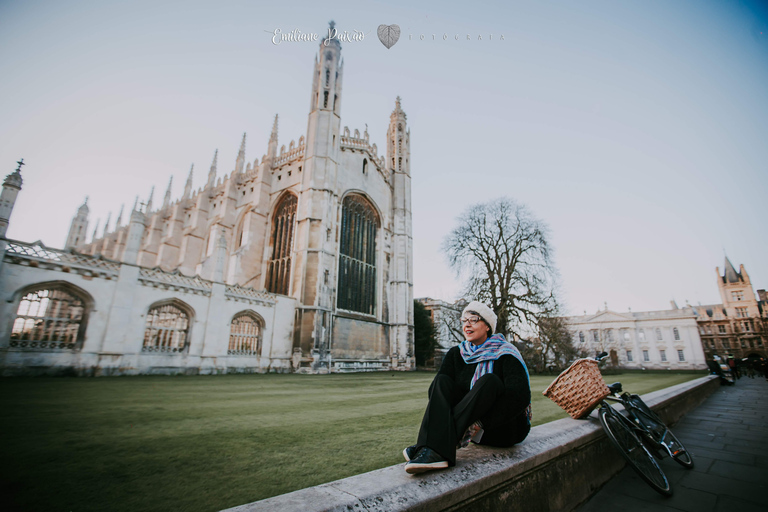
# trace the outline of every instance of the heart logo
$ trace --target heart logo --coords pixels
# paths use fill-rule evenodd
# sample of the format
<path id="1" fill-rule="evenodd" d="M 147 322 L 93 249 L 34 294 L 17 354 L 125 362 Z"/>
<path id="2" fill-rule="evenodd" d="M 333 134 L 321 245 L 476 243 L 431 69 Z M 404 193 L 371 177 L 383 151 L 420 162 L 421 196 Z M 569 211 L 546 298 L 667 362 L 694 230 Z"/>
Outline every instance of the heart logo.
<path id="1" fill-rule="evenodd" d="M 397 24 L 387 25 L 382 24 L 378 27 L 377 32 L 379 38 L 382 44 L 388 49 L 395 45 L 399 38 L 401 33 L 400 28 Z"/>

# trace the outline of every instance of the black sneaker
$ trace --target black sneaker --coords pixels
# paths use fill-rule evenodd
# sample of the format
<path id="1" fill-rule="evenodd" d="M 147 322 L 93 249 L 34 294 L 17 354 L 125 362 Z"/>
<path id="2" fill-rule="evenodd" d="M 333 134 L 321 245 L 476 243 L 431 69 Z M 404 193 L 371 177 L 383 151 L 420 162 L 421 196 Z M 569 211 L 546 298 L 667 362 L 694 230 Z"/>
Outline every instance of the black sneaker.
<path id="1" fill-rule="evenodd" d="M 434 451 L 427 447 L 420 448 L 415 457 L 410 460 L 405 466 L 406 473 L 413 474 L 421 473 L 435 469 L 447 468 L 450 464 Z"/>
<path id="2" fill-rule="evenodd" d="M 410 460 L 416 456 L 418 450 L 418 446 L 417 445 L 413 445 L 405 448 L 402 453 L 406 461 L 406 462 L 410 462 Z"/>

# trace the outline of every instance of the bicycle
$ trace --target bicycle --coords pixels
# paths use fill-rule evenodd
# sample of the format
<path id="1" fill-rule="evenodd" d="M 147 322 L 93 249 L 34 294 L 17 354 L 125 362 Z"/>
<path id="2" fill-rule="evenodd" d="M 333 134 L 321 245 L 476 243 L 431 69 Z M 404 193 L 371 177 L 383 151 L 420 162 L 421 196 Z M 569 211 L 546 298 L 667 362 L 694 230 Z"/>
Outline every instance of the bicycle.
<path id="1" fill-rule="evenodd" d="M 603 361 L 608 353 L 600 353 L 590 365 L 582 360 L 564 372 L 543 393 L 564 408 L 574 418 L 586 417 L 598 405 L 598 418 L 607 436 L 631 467 L 655 490 L 664 496 L 672 496 L 672 490 L 666 475 L 657 461 L 666 455 L 690 470 L 694 465 L 693 457 L 674 434 L 640 397 L 623 391 L 620 381 L 606 387 L 594 361 Z M 627 412 L 626 416 L 613 407 L 610 402 L 620 403 Z"/>
<path id="2" fill-rule="evenodd" d="M 607 386 L 611 394 L 605 397 L 599 404 L 598 418 L 609 439 L 635 471 L 655 490 L 663 495 L 671 496 L 672 490 L 666 475 L 656 460 L 661 460 L 665 454 L 684 467 L 690 469 L 694 467 L 693 457 L 675 435 L 664 423 L 642 400 L 639 396 L 623 392 L 621 383 L 617 382 Z M 627 418 L 612 406 L 609 402 L 621 403 L 628 414 Z"/>

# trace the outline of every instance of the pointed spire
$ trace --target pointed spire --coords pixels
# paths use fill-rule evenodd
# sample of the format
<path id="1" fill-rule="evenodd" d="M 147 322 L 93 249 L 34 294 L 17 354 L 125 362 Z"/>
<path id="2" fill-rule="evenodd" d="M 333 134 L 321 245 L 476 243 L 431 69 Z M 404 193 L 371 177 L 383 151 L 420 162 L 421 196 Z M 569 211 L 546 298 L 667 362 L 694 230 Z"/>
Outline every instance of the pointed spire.
<path id="1" fill-rule="evenodd" d="M 245 160 L 245 151 L 246 137 L 246 133 L 244 133 L 243 136 L 240 148 L 238 155 L 236 164 L 235 173 L 242 173 L 244 168 Z"/>
<path id="2" fill-rule="evenodd" d="M 189 198 L 192 191 L 193 174 L 194 164 L 192 164 L 190 170 L 187 181 L 186 180 L 185 189 L 183 195 L 183 199 Z"/>
<path id="3" fill-rule="evenodd" d="M 278 139 L 278 114 L 276 114 L 274 119 L 273 126 L 270 138 L 270 141 L 274 140 L 276 143 Z"/>
<path id="4" fill-rule="evenodd" d="M 87 205 L 87 203 L 89 198 L 90 197 L 86 196 L 84 202 L 80 207 L 78 210 L 79 215 L 80 214 L 86 215 L 89 213 L 89 209 Z"/>
<path id="5" fill-rule="evenodd" d="M 107 236 L 109 223 L 111 219 L 111 212 L 109 212 L 108 215 L 107 219 L 104 226 L 103 233 L 102 237 L 103 237 Z"/>
<path id="6" fill-rule="evenodd" d="M 737 272 L 727 256 L 725 258 L 725 272 L 723 277 L 724 283 L 739 283 L 741 275 Z"/>
<path id="7" fill-rule="evenodd" d="M 20 189 L 23 182 L 20 172 L 23 165 L 26 165 L 22 159 L 17 162 L 18 166 L 11 174 L 7 175 L 3 184 L 5 186 L 10 186 L 15 188 Z"/>
<path id="8" fill-rule="evenodd" d="M 94 242 L 98 237 L 98 231 L 99 227 L 100 219 L 96 219 L 98 220 L 96 221 L 91 241 Z"/>
<path id="9" fill-rule="evenodd" d="M 169 182 L 164 198 L 162 206 L 162 209 L 166 209 L 170 204 L 171 198 L 171 189 L 173 180 L 173 176 L 171 176 Z"/>
<path id="10" fill-rule="evenodd" d="M 138 206 L 138 194 L 135 199 L 134 206 L 133 204 L 132 212 L 136 211 Z"/>
<path id="11" fill-rule="evenodd" d="M 123 203 L 119 212 L 118 217 L 116 221 L 115 230 L 117 230 L 122 224 L 122 219 L 124 208 L 124 203 Z"/>
<path id="12" fill-rule="evenodd" d="M 208 177 L 207 188 L 210 188 L 214 186 L 217 172 L 217 159 L 218 149 L 216 149 L 209 173 Z"/>
<path id="13" fill-rule="evenodd" d="M 274 119 L 273 126 L 270 137 L 269 141 L 267 154 L 261 161 L 268 160 L 268 167 L 272 165 L 277 155 L 278 133 L 278 115 L 276 114 Z"/>
<path id="14" fill-rule="evenodd" d="M 152 207 L 154 190 L 155 186 L 152 186 L 149 198 L 146 205 L 146 210 L 144 210 L 148 213 L 151 211 Z"/>

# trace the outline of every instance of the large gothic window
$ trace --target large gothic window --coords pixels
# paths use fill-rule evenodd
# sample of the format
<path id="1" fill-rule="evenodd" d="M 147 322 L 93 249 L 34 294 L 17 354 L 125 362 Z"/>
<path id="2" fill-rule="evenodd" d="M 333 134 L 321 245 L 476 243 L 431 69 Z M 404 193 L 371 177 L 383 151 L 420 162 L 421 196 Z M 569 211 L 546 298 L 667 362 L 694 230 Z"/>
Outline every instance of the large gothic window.
<path id="1" fill-rule="evenodd" d="M 172 301 L 154 305 L 148 310 L 142 350 L 146 352 L 156 352 L 175 353 L 182 352 L 188 345 L 191 312 L 178 301 Z"/>
<path id="2" fill-rule="evenodd" d="M 297 197 L 291 194 L 286 194 L 276 207 L 272 225 L 271 243 L 272 247 L 272 256 L 268 262 L 267 280 L 266 287 L 269 292 L 289 295 L 291 259 L 292 246 L 297 206 Z"/>
<path id="3" fill-rule="evenodd" d="M 53 284 L 27 292 L 21 298 L 12 329 L 10 343 L 10 347 L 51 349 L 75 349 L 83 331 L 86 308 L 86 301 L 74 293 L 65 286 Z"/>
<path id="4" fill-rule="evenodd" d="M 375 314 L 376 280 L 376 240 L 379 222 L 376 212 L 367 200 L 361 196 L 352 194 L 343 199 L 342 210 L 337 300 L 337 308 L 371 315 Z"/>
<path id="5" fill-rule="evenodd" d="M 248 312 L 244 312 L 236 315 L 231 322 L 230 331 L 228 354 L 233 355 L 259 355 L 261 350 L 262 328 L 263 323 L 254 313 Z"/>

